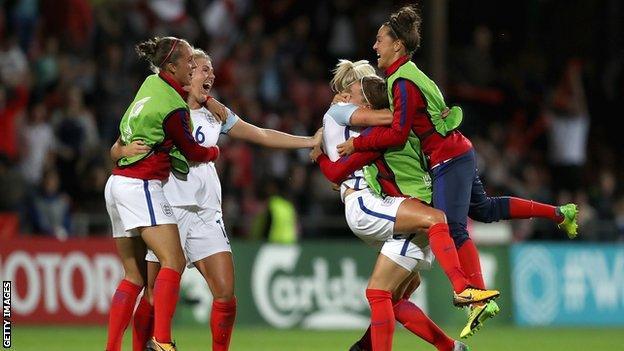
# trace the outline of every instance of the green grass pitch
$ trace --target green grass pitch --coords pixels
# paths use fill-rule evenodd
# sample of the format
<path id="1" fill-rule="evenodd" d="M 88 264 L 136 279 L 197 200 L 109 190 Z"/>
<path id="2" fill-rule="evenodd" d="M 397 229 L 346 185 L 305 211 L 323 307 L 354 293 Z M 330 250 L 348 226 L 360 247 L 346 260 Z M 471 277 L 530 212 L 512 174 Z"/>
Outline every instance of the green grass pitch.
<path id="1" fill-rule="evenodd" d="M 539 350 L 550 351 L 597 351 L 624 350 L 624 329 L 559 328 L 561 329 L 546 328 L 487 327 L 466 342 L 473 351 L 535 351 Z M 240 327 L 235 330 L 230 350 L 235 351 L 306 351 L 347 350 L 351 343 L 359 337 L 361 332 L 357 331 L 322 331 L 261 329 Z M 105 327 L 35 327 L 14 325 L 11 350 L 22 351 L 76 351 L 105 350 Z M 207 325 L 206 328 L 194 327 L 177 328 L 173 331 L 180 351 L 210 351 L 210 331 Z M 399 351 L 434 350 L 434 348 L 397 326 L 393 350 Z M 131 332 L 127 331 L 123 350 L 131 350 L 130 336 Z M 459 327 L 445 328 L 448 334 L 459 334 Z"/>

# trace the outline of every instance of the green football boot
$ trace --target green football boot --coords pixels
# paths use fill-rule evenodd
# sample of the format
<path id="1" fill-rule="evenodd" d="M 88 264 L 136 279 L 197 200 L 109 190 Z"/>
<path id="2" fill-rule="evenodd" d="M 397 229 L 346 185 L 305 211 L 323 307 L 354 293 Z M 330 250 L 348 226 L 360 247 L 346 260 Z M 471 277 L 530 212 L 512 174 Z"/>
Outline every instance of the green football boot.
<path id="1" fill-rule="evenodd" d="M 563 216 L 564 220 L 560 223 L 558 225 L 559 228 L 565 231 L 570 239 L 574 239 L 577 235 L 578 223 L 577 225 L 578 209 L 576 204 L 571 203 L 557 207 L 557 211 Z"/>
<path id="2" fill-rule="evenodd" d="M 492 300 L 485 304 L 471 308 L 471 310 L 466 325 L 460 333 L 460 337 L 464 339 L 469 337 L 475 334 L 483 325 L 483 324 L 487 319 L 492 318 L 499 313 L 500 309 L 496 302 Z"/>

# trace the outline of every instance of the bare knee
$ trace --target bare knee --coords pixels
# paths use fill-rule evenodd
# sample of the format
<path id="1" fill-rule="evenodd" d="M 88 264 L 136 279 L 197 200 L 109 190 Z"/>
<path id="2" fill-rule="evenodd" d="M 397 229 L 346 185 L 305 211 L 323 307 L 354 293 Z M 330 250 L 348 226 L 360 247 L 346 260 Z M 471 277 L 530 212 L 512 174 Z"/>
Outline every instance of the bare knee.
<path id="1" fill-rule="evenodd" d="M 186 263 L 184 255 L 176 253 L 168 254 L 164 255 L 158 258 L 160 262 L 162 268 L 167 268 L 172 269 L 180 273 L 182 273 L 185 267 Z"/>
<path id="2" fill-rule="evenodd" d="M 137 271 L 131 270 L 133 271 L 126 271 L 124 276 L 124 280 L 126 280 L 138 286 L 142 286 L 146 283 L 145 282 L 141 274 Z"/>

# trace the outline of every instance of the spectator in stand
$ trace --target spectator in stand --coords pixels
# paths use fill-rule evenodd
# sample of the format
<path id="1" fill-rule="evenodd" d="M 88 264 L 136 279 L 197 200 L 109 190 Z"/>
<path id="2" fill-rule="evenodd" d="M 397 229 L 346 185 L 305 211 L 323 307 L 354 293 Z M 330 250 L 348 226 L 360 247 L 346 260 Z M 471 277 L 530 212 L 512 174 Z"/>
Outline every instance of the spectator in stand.
<path id="1" fill-rule="evenodd" d="M 59 176 L 56 170 L 52 169 L 44 173 L 43 180 L 38 194 L 34 198 L 31 211 L 32 211 L 33 229 L 35 233 L 40 233 L 54 236 L 60 240 L 66 240 L 71 232 L 70 203 L 69 196 L 60 190 Z"/>
<path id="2" fill-rule="evenodd" d="M 558 197 L 558 201 L 568 201 L 569 195 L 576 196 L 583 184 L 583 168 L 587 159 L 587 143 L 590 121 L 582 79 L 582 62 L 573 58 L 567 62 L 563 74 L 552 92 L 550 99 L 550 105 L 545 113 L 549 129 L 549 140 L 550 158 L 553 174 L 553 184 Z"/>

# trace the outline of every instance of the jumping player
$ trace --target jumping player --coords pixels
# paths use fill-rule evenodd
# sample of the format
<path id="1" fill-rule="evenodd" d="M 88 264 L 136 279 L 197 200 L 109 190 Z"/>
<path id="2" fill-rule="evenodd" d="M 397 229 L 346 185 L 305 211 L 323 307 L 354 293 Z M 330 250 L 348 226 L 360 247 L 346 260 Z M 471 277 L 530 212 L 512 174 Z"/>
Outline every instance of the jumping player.
<path id="1" fill-rule="evenodd" d="M 433 206 L 445 212 L 462 267 L 469 276 L 471 285 L 480 288 L 485 288 L 477 250 L 466 229 L 468 215 L 475 220 L 487 223 L 504 219 L 542 217 L 559 223 L 559 227 L 565 230 L 571 239 L 577 235 L 577 205 L 569 204 L 557 207 L 512 197 L 487 197 L 477 172 L 475 152 L 470 141 L 457 130 L 463 116 L 460 107 L 447 108 L 442 95 L 436 84 L 409 60 L 420 44 L 420 16 L 412 6 L 405 6 L 395 13 L 379 28 L 373 48 L 378 54 L 378 67 L 385 71 L 394 117 L 391 126 L 374 128 L 364 135 L 350 139 L 338 146 L 340 156 L 348 155 L 356 151 L 367 151 L 400 147 L 406 143 L 411 135 L 415 135 L 426 157 L 429 170 L 433 177 Z M 466 326 L 461 333 L 462 338 L 469 336 L 481 327 L 483 321 L 495 315 L 500 310 L 493 300 L 487 304 L 474 304 Z M 392 172 L 385 174 L 380 168 L 379 175 L 394 177 Z"/>
<path id="2" fill-rule="evenodd" d="M 154 350 L 163 351 L 177 350 L 171 339 L 171 321 L 175 311 L 179 290 L 180 274 L 184 268 L 185 261 L 180 243 L 176 218 L 164 193 L 162 183 L 168 178 L 172 163 L 169 158 L 177 160 L 172 166 L 184 173 L 188 166 L 186 159 L 198 162 L 212 161 L 218 157 L 219 151 L 217 147 L 204 148 L 197 144 L 191 136 L 188 127 L 189 112 L 182 86 L 189 84 L 194 66 L 191 46 L 184 40 L 172 37 L 150 39 L 137 45 L 136 50 L 139 56 L 147 60 L 155 73 L 146 78 L 123 117 L 119 127 L 121 135 L 116 144 L 126 145 L 140 139 L 150 151 L 119 159 L 106 185 L 105 194 L 107 210 L 111 219 L 113 236 L 124 268 L 125 275 L 113 296 L 109 315 L 107 351 L 120 351 L 123 334 L 132 315 L 136 299 L 146 280 L 145 247 L 153 250 L 163 267 L 155 278 L 154 301 L 154 331 L 151 346 Z"/>
<path id="3" fill-rule="evenodd" d="M 236 313 L 236 299 L 234 293 L 234 268 L 230 244 L 225 230 L 221 206 L 221 185 L 213 162 L 192 164 L 188 174 L 183 177 L 172 172 L 168 181 L 164 186 L 164 192 L 171 205 L 179 226 L 180 238 L 189 267 L 195 266 L 205 279 L 213 297 L 213 302 L 210 321 L 213 351 L 228 351 Z M 288 149 L 309 148 L 320 143 L 321 134 L 311 137 L 296 136 L 269 129 L 262 129 L 244 121 L 228 109 L 227 117 L 223 123 L 212 115 L 201 103 L 207 97 L 215 79 L 213 67 L 209 56 L 201 50 L 195 49 L 193 56 L 197 65 L 192 78 L 190 93 L 187 101 L 191 111 L 191 117 L 196 141 L 207 148 L 215 146 L 220 134 L 226 134 L 231 137 L 267 147 Z M 133 351 L 144 350 L 146 342 L 151 335 L 151 324 L 152 308 L 150 297 L 155 278 L 160 266 L 157 258 L 151 250 L 147 255 L 148 265 L 148 291 L 141 300 L 135 314 L 133 332 Z M 125 155 L 132 155 L 139 146 L 138 143 L 113 148 L 110 155 L 115 159 Z"/>
<path id="4" fill-rule="evenodd" d="M 452 245 L 443 213 L 424 204 L 415 198 L 396 196 L 381 198 L 371 189 L 361 170 L 357 170 L 340 185 L 341 197 L 345 204 L 345 215 L 350 228 L 364 241 L 380 249 L 380 254 L 370 279 L 366 293 L 371 308 L 372 342 L 374 350 L 391 350 L 395 317 L 416 334 L 421 336 L 441 350 L 453 350 L 462 345 L 449 338 L 415 306 L 401 297 L 408 286 L 417 287 L 418 269 L 430 268 L 432 257 L 431 248 L 440 252 L 440 240 L 446 237 L 446 247 Z M 365 61 L 353 62 L 341 60 L 336 69 L 332 85 L 336 92 L 350 90 L 353 99 L 360 102 L 366 101 L 375 106 L 389 106 L 384 81 L 374 74 L 374 68 Z M 351 125 L 361 123 L 357 106 L 349 104 L 334 104 L 324 117 L 324 146 L 332 159 L 339 159 L 335 146 L 350 136 L 359 133 Z M 410 190 L 425 197 L 430 193 L 429 185 L 422 181 L 415 170 L 405 177 L 411 177 Z M 468 289 L 473 296 L 480 295 L 480 299 L 486 300 L 498 296 L 498 292 Z M 310 156 L 323 167 L 330 160 L 317 149 Z M 371 160 L 379 158 L 381 153 L 370 152 L 356 155 L 352 158 L 365 157 Z M 402 156 L 418 158 L 408 144 Z M 453 274 L 463 276 L 456 257 Z M 361 85 L 367 86 L 367 94 L 362 94 Z M 409 308 L 411 313 L 394 314 Z M 465 278 L 463 289 L 469 286 Z M 387 121 L 391 120 L 391 114 L 387 113 Z M 438 336 L 433 338 L 430 333 Z"/>

